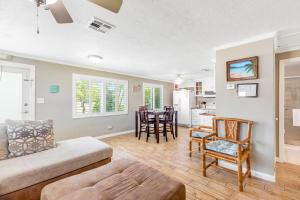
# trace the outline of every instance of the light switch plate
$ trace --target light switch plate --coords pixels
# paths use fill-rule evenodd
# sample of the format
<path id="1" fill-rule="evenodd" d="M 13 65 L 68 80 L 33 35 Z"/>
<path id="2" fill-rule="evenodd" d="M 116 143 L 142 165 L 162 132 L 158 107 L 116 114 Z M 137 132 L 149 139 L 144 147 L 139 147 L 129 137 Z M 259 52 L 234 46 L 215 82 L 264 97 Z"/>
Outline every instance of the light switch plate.
<path id="1" fill-rule="evenodd" d="M 45 99 L 43 98 L 37 98 L 37 104 L 44 104 L 45 103 Z"/>

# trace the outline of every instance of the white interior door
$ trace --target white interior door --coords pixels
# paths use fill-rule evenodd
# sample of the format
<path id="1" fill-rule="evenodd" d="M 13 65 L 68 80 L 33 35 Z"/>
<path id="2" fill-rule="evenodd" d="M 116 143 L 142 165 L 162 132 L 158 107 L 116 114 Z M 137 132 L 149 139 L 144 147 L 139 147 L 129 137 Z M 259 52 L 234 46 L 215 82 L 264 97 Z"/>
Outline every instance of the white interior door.
<path id="1" fill-rule="evenodd" d="M 279 162 L 286 162 L 294 164 L 300 165 L 300 156 L 299 158 L 300 150 L 300 94 L 300 57 L 280 61 L 280 68 L 279 101 Z"/>
<path id="2" fill-rule="evenodd" d="M 29 120 L 34 118 L 34 110 L 32 100 L 32 88 L 34 83 L 30 75 L 30 69 L 27 69 L 2 65 L 0 65 L 0 123 L 1 123 L 8 119 L 17 120 Z"/>

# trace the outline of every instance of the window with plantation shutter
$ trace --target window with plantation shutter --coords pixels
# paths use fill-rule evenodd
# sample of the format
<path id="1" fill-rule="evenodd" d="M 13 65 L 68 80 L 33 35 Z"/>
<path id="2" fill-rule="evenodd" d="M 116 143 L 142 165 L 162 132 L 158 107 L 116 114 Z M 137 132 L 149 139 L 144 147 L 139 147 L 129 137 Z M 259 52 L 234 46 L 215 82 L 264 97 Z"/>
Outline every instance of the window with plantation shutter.
<path id="1" fill-rule="evenodd" d="M 109 79 L 101 77 L 89 76 L 85 75 L 73 74 L 73 118 L 100 116 L 115 115 L 128 114 L 128 81 L 122 80 L 113 79 Z"/>
<path id="2" fill-rule="evenodd" d="M 145 105 L 148 110 L 158 110 L 163 109 L 163 86 L 161 85 L 152 84 L 144 83 L 143 86 L 143 105 Z"/>

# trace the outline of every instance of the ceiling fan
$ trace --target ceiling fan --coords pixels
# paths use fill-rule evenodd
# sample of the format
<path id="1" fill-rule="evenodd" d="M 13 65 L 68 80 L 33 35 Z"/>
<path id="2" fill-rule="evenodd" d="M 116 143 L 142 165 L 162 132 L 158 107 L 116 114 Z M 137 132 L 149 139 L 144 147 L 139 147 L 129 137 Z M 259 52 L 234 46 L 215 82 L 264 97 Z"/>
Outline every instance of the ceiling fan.
<path id="1" fill-rule="evenodd" d="M 63 0 L 34 0 L 36 3 L 37 7 L 43 6 L 47 6 L 45 7 L 49 8 L 57 23 L 61 24 L 68 23 L 72 23 L 73 21 L 71 17 L 63 3 Z M 95 4 L 111 11 L 115 13 L 118 13 L 121 7 L 123 0 L 87 0 Z"/>

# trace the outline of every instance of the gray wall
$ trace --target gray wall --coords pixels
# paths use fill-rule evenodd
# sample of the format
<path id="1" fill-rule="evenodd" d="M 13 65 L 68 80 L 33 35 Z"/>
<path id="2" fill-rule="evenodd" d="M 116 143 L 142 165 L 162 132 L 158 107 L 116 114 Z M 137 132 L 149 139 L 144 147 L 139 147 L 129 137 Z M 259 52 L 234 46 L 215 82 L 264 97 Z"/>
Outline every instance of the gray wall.
<path id="1" fill-rule="evenodd" d="M 36 66 L 36 97 L 45 97 L 45 104 L 36 104 L 36 119 L 54 119 L 55 139 L 60 140 L 84 136 L 99 136 L 107 134 L 126 131 L 134 129 L 135 111 L 138 107 L 142 105 L 142 90 L 135 92 L 132 91 L 133 86 L 139 84 L 143 85 L 143 82 L 161 84 L 164 86 L 164 95 L 163 100 L 164 105 L 172 105 L 172 100 L 173 84 L 171 83 L 162 82 L 117 74 L 75 67 L 28 59 L 14 57 L 12 62 L 18 62 L 26 64 L 31 64 Z M 128 80 L 129 84 L 129 111 L 128 115 L 111 116 L 86 118 L 72 119 L 72 73 L 82 74 Z M 60 86 L 60 92 L 57 94 L 53 94 L 49 93 L 49 85 L 56 84 Z M 108 126 L 113 126 L 112 130 L 107 129 Z"/>
<path id="2" fill-rule="evenodd" d="M 274 170 L 275 148 L 276 144 L 275 139 L 275 76 L 275 60 L 274 55 L 273 38 L 247 44 L 236 47 L 220 50 L 216 52 L 216 87 L 217 97 L 216 101 L 217 107 L 217 116 L 242 118 L 252 120 L 255 122 L 252 134 L 252 166 L 254 170 L 272 175 L 274 174 Z M 240 81 L 244 83 L 259 83 L 259 98 L 241 98 L 237 97 L 236 90 L 226 90 L 226 61 L 228 61 L 253 56 L 259 56 L 259 79 L 250 81 Z"/>

